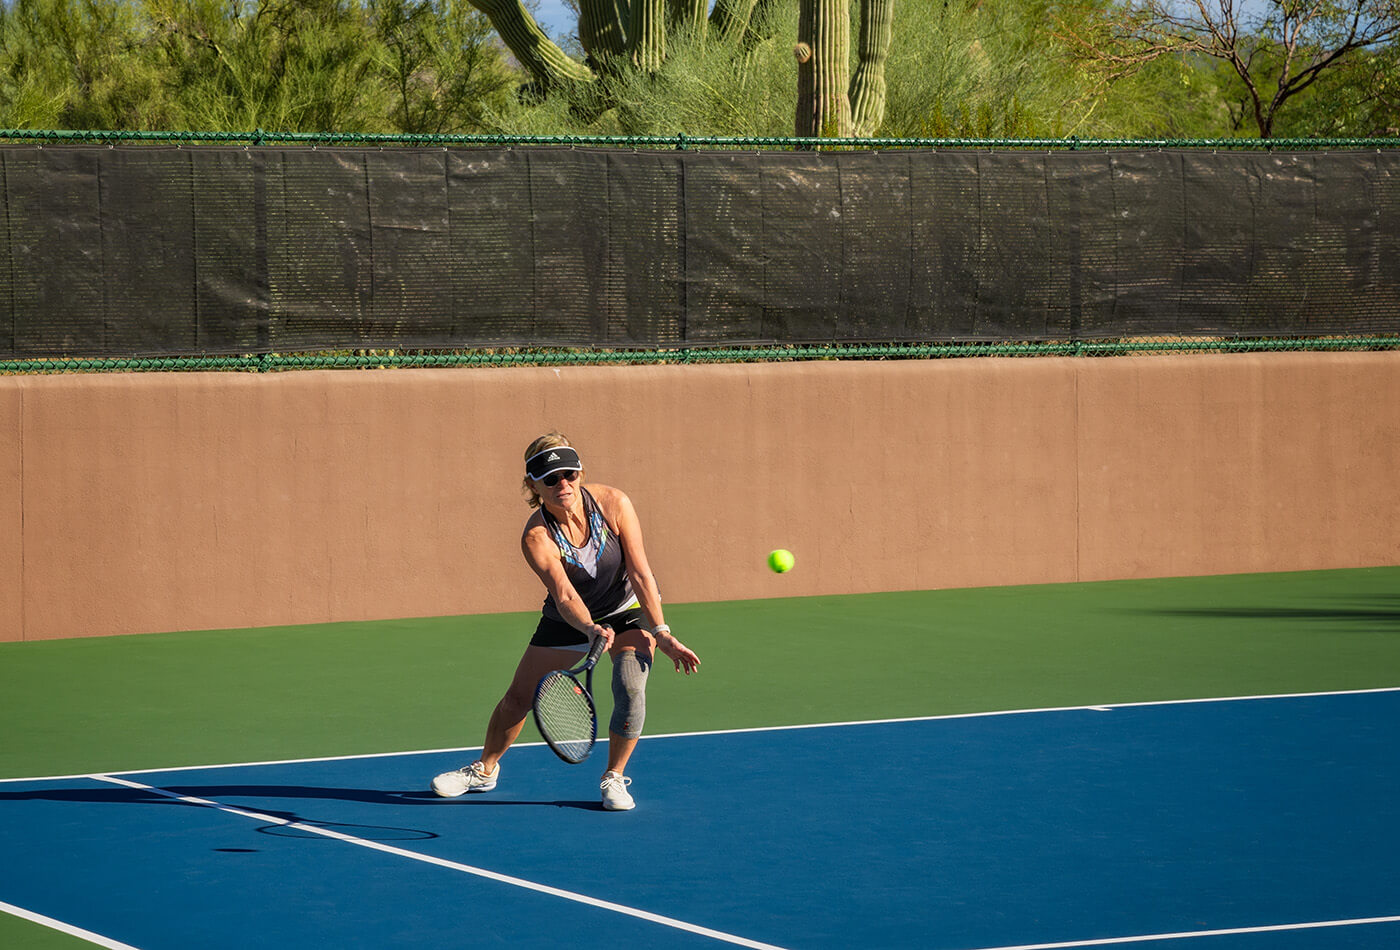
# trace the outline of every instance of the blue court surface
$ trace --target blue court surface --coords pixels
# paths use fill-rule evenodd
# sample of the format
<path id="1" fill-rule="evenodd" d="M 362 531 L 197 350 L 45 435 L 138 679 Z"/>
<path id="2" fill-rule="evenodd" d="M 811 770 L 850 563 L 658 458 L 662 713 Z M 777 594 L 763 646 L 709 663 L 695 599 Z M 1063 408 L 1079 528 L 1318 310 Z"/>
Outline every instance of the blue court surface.
<path id="1" fill-rule="evenodd" d="M 495 792 L 442 801 L 424 790 L 433 774 L 471 760 L 470 750 L 0 782 L 0 902 L 6 911 L 70 930 L 102 946 L 143 948 L 545 947 L 1028 948 L 1131 945 L 1226 950 L 1400 947 L 1400 689 L 1363 692 L 1081 708 L 647 738 L 633 760 L 635 812 L 607 813 L 596 803 L 600 761 L 566 767 L 538 744 L 512 750 Z"/>

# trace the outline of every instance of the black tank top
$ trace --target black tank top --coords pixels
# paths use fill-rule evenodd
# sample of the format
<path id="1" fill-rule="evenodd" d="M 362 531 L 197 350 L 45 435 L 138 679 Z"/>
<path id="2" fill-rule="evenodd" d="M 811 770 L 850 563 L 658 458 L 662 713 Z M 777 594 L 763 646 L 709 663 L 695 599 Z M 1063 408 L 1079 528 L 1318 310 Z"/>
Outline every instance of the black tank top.
<path id="1" fill-rule="evenodd" d="M 598 620 L 631 605 L 636 599 L 627 573 L 625 560 L 620 541 L 610 530 L 600 508 L 587 489 L 582 489 L 588 533 L 581 547 L 573 545 L 556 519 L 545 509 L 541 509 L 545 526 L 559 549 L 566 574 L 593 618 Z M 557 621 L 563 619 L 551 594 L 547 595 L 543 608 L 543 615 Z"/>

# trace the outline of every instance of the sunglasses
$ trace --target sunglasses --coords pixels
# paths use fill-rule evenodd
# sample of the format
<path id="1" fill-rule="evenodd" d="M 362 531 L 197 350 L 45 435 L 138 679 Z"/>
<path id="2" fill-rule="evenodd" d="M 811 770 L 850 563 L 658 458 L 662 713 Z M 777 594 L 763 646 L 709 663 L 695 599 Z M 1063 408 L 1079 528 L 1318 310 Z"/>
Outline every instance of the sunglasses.
<path id="1" fill-rule="evenodd" d="M 579 470 L 568 470 L 551 473 L 538 480 L 548 487 L 555 487 L 561 479 L 567 481 L 571 482 L 577 479 L 581 473 Z"/>

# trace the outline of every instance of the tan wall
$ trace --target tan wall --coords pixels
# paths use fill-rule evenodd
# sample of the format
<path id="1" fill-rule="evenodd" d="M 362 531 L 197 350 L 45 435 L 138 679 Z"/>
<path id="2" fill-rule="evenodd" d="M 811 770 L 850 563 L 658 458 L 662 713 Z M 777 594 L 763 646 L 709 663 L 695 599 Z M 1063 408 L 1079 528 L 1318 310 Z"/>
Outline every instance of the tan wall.
<path id="1" fill-rule="evenodd" d="M 1394 486 L 1400 467 L 1400 352 L 1337 355 L 1275 354 L 1221 358 L 1128 359 L 1094 360 L 1081 372 L 1079 405 L 1080 479 L 1079 577 L 1085 580 L 1400 564 L 1400 497 Z"/>
<path id="2" fill-rule="evenodd" d="M 592 479 L 628 489 L 642 516 L 651 557 L 668 600 L 685 601 L 1400 563 L 1400 504 L 1391 482 L 1400 465 L 1400 353 L 806 363 L 718 366 L 8 377 L 0 387 L 0 640 L 535 609 L 543 593 L 519 555 L 521 452 L 532 436 L 557 426 L 580 446 Z M 780 545 L 797 552 L 797 570 L 779 577 L 762 568 L 765 552 Z"/>
<path id="3" fill-rule="evenodd" d="M 20 388 L 0 386 L 0 641 L 21 639 L 25 632 L 23 586 L 23 499 L 21 426 L 23 395 Z"/>

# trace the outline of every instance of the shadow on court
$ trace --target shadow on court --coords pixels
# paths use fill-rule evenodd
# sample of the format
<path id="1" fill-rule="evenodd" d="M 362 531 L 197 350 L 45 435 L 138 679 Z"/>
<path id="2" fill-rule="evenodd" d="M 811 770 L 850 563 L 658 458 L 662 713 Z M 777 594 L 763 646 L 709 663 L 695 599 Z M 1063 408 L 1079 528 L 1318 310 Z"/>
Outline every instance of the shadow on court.
<path id="1" fill-rule="evenodd" d="M 264 802 L 292 799 L 356 802 L 392 806 L 418 805 L 495 807 L 506 806 L 549 807 L 601 812 L 601 801 L 579 800 L 525 801 L 472 796 L 446 800 L 427 790 L 395 791 L 317 786 L 227 784 L 223 785 L 174 785 L 162 788 L 167 794 L 127 787 L 50 788 L 0 792 L 0 802 L 43 801 L 77 804 L 157 805 L 208 808 L 208 802 L 273 818 L 279 823 L 258 827 L 256 832 L 279 837 L 315 837 L 318 828 L 372 841 L 425 840 L 439 837 L 436 833 L 413 828 L 323 821 L 288 810 L 265 807 Z"/>
<path id="2" fill-rule="evenodd" d="M 46 800 L 80 803 L 145 804 L 170 804 L 204 806 L 168 797 L 172 795 L 209 800 L 228 805 L 240 806 L 225 799 L 305 799 L 347 801 L 393 805 L 418 804 L 441 800 L 430 791 L 398 791 L 312 786 L 231 784 L 227 785 L 182 785 L 162 786 L 160 791 L 168 794 L 127 787 L 93 788 L 53 788 L 16 791 L 0 791 L 0 801 Z"/>
<path id="3" fill-rule="evenodd" d="M 1331 624 L 1355 626 L 1364 632 L 1400 632 L 1400 595 L 1379 597 L 1366 606 L 1293 608 L 1289 607 L 1210 607 L 1188 608 L 1155 608 L 1132 610 L 1128 612 L 1202 619 L 1231 619 L 1255 621 L 1279 621 L 1309 624 Z"/>
<path id="4" fill-rule="evenodd" d="M 470 805 L 475 806 L 521 806 L 571 808 L 590 811 L 602 811 L 601 801 L 569 800 L 536 801 L 506 800 L 474 794 L 446 800 L 429 790 L 385 791 L 368 789 L 308 786 L 256 785 L 176 786 L 164 787 L 167 792 L 189 797 L 206 799 L 226 804 L 234 804 L 228 799 L 312 799 L 345 801 L 402 806 L 432 805 L 437 807 Z"/>

